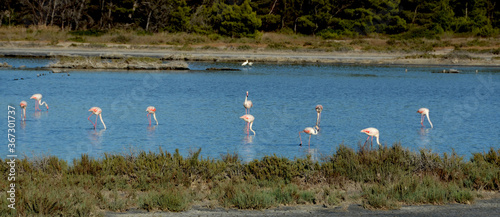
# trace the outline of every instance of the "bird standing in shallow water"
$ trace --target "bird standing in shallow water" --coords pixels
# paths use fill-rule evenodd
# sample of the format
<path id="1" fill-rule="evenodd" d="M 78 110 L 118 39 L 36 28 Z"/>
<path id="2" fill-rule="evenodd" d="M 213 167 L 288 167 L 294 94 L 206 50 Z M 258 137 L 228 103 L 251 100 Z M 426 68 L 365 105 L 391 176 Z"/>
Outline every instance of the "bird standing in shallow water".
<path id="1" fill-rule="evenodd" d="M 316 127 L 312 128 L 314 127 L 307 127 L 302 131 L 299 132 L 300 144 L 301 147 L 302 145 L 301 137 L 300 133 L 304 132 L 305 133 L 309 134 L 309 141 L 308 145 L 310 146 L 310 142 L 312 134 L 313 135 L 317 135 L 318 133 L 318 127 L 316 126 Z"/>
<path id="2" fill-rule="evenodd" d="M 365 146 L 369 138 L 372 137 L 371 145 L 373 145 L 373 137 L 376 137 L 377 144 L 380 145 L 379 140 L 379 133 L 378 129 L 372 127 L 368 128 L 367 128 L 360 131 L 368 135 L 367 139 L 364 144 L 363 146 Z"/>
<path id="3" fill-rule="evenodd" d="M 99 116 L 102 123 L 104 127 L 105 130 L 106 128 L 106 126 L 102 118 L 102 110 L 98 107 L 93 107 L 87 111 L 91 111 L 92 113 L 88 118 L 89 121 L 93 124 L 94 128 L 95 130 L 96 128 L 97 120 L 97 116 Z M 92 115 L 96 115 L 96 119 L 95 123 L 90 120 L 90 118 Z"/>
<path id="4" fill-rule="evenodd" d="M 251 114 L 247 114 L 240 117 L 242 119 L 246 122 L 247 122 L 247 135 L 249 135 L 249 130 L 251 130 L 254 134 L 254 135 L 256 134 L 254 130 L 252 129 L 253 121 L 255 120 L 254 116 L 250 115 Z"/>
<path id="5" fill-rule="evenodd" d="M 253 105 L 253 104 L 251 100 L 248 100 L 248 92 L 247 90 L 245 100 L 243 106 L 244 104 L 246 114 L 249 114 L 249 109 L 254 106 Z"/>
<path id="6" fill-rule="evenodd" d="M 26 116 L 26 112 L 27 102 L 25 101 L 21 101 L 20 104 L 21 109 L 22 107 L 23 112 L 21 114 L 21 120 L 25 120 Z"/>
<path id="7" fill-rule="evenodd" d="M 156 118 L 155 111 L 156 113 L 156 108 L 154 106 L 151 106 L 147 107 L 146 111 L 148 112 L 147 116 L 149 121 L 149 125 L 151 125 L 151 115 L 150 117 L 151 113 L 154 118 L 156 122 L 156 125 L 158 125 L 158 122 Z"/>
<path id="8" fill-rule="evenodd" d="M 421 108 L 416 112 L 421 114 L 421 125 L 424 126 L 423 124 L 424 118 L 424 116 L 427 116 L 427 118 L 431 126 L 432 129 L 433 127 L 433 125 L 431 121 L 430 122 L 429 113 L 429 109 L 425 108 Z"/>
<path id="9" fill-rule="evenodd" d="M 319 132 L 320 129 L 320 125 L 321 113 L 323 109 L 323 106 L 322 105 L 318 105 L 315 107 L 316 113 L 317 111 L 317 116 L 316 127 Z"/>
<path id="10" fill-rule="evenodd" d="M 41 111 L 42 110 L 38 107 L 40 106 L 45 104 L 45 105 L 48 111 L 49 108 L 47 103 L 45 102 L 40 101 L 42 100 L 42 95 L 40 94 L 35 94 L 33 95 L 32 95 L 30 99 L 34 99 L 36 100 L 35 107 L 35 112 L 37 109 Z"/>

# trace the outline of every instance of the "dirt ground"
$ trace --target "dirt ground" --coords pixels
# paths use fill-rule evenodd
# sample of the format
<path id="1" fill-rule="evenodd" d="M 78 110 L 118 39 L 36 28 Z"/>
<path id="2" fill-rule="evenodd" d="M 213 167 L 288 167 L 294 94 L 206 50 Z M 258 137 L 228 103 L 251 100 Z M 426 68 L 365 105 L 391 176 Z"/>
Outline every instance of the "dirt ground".
<path id="1" fill-rule="evenodd" d="M 223 217 L 264 216 L 271 217 L 286 216 L 290 217 L 323 216 L 415 216 L 444 217 L 451 216 L 472 216 L 476 217 L 499 216 L 500 210 L 500 197 L 498 192 L 496 197 L 484 200 L 479 200 L 472 204 L 427 205 L 411 206 L 404 206 L 397 210 L 372 210 L 364 209 L 360 204 L 354 204 L 346 206 L 330 207 L 326 207 L 319 205 L 287 206 L 283 206 L 278 208 L 262 210 L 248 210 L 226 209 L 218 208 L 212 209 L 196 206 L 194 206 L 188 211 L 176 213 L 172 212 L 148 212 L 140 210 L 130 210 L 125 213 L 119 213 L 107 212 L 104 216 L 115 217 L 133 217 L 131 216 L 144 217 L 162 216 L 167 217 L 182 217 L 195 216 L 204 217 L 219 216 Z"/>

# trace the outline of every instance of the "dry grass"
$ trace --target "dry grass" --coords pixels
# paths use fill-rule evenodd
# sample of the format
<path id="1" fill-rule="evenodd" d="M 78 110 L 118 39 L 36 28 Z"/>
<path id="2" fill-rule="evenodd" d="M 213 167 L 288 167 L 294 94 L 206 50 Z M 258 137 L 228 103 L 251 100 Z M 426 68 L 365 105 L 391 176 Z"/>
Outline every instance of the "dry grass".
<path id="1" fill-rule="evenodd" d="M 49 26 L 32 26 L 28 28 L 22 27 L 0 27 L 0 37 L 3 42 L 25 42 L 22 46 L 36 46 L 40 43 L 53 46 L 62 46 L 68 43 L 73 43 L 73 46 L 96 47 L 107 47 L 111 46 L 127 48 L 134 47 L 191 50 L 195 49 L 210 50 L 263 50 L 261 49 L 300 51 L 318 51 L 322 52 L 358 50 L 367 51 L 385 52 L 402 51 L 406 52 L 419 51 L 428 51 L 446 49 L 453 49 L 471 52 L 498 53 L 500 49 L 500 41 L 498 37 L 484 38 L 459 36 L 451 34 L 443 34 L 439 39 L 393 39 L 387 36 L 374 34 L 365 37 L 345 38 L 338 40 L 325 40 L 320 37 L 283 33 L 261 33 L 255 38 L 236 38 L 224 37 L 215 34 L 205 35 L 182 33 L 149 33 L 130 30 L 116 29 L 105 32 L 82 31 L 72 32 Z"/>

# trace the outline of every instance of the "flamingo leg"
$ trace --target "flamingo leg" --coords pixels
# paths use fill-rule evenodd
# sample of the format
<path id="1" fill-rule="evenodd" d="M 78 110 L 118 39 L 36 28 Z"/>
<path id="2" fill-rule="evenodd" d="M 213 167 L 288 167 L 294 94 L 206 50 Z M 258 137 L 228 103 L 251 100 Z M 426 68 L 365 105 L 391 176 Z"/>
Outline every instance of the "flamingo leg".
<path id="1" fill-rule="evenodd" d="M 98 117 L 98 115 L 96 115 L 96 119 L 94 127 L 96 129 Z"/>
<path id="2" fill-rule="evenodd" d="M 366 144 L 370 137 L 371 136 L 368 136 L 363 146 L 364 148 Z"/>
<path id="3" fill-rule="evenodd" d="M 147 113 L 147 117 L 149 121 L 149 125 L 151 125 L 151 118 L 149 113 Z"/>
<path id="4" fill-rule="evenodd" d="M 309 135 L 309 142 L 308 145 L 310 149 L 310 145 L 311 135 Z"/>
<path id="5" fill-rule="evenodd" d="M 373 136 L 371 136 L 371 142 L 370 147 L 372 150 L 373 144 Z"/>
<path id="6" fill-rule="evenodd" d="M 301 135 L 301 133 L 302 131 L 299 132 L 300 145 L 298 146 L 302 146 Z"/>
<path id="7" fill-rule="evenodd" d="M 96 125 L 95 127 L 95 125 L 90 119 L 90 117 L 94 114 L 91 114 L 88 118 L 88 119 L 93 125 L 95 130 Z"/>
<path id="8" fill-rule="evenodd" d="M 423 123 L 424 119 L 424 115 L 421 115 L 421 125 L 424 126 Z"/>

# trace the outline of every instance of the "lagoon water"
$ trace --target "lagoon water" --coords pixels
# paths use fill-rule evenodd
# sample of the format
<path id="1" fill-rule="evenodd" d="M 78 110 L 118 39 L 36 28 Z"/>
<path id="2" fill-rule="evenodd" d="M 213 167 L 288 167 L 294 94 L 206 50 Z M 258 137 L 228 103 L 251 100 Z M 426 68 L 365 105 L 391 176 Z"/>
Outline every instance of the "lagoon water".
<path id="1" fill-rule="evenodd" d="M 202 157 L 218 158 L 227 153 L 237 153 L 245 162 L 274 154 L 288 158 L 303 157 L 309 154 L 316 159 L 333 154 L 340 143 L 355 149 L 365 142 L 367 136 L 359 130 L 372 126 L 379 129 L 381 143 L 390 146 L 397 142 L 411 150 L 428 149 L 440 154 L 453 151 L 467 158 L 476 152 L 486 152 L 492 147 L 496 149 L 500 148 L 500 68 L 458 67 L 462 74 L 443 74 L 430 72 L 441 70 L 446 67 L 408 67 L 390 66 L 316 65 L 267 64 L 257 63 L 251 68 L 244 68 L 236 63 L 189 62 L 190 71 L 124 71 L 80 70 L 57 74 L 42 70 L 0 69 L 0 86 L 3 127 L 0 137 L 5 139 L 0 148 L 0 158 L 5 158 L 8 153 L 7 142 L 7 106 L 11 105 L 16 107 L 16 154 L 21 157 L 37 157 L 54 155 L 70 162 L 84 154 L 99 158 L 105 153 L 136 153 L 141 150 L 156 152 L 160 149 L 173 152 L 177 149 L 184 156 L 201 148 Z M 299 146 L 299 131 L 315 125 L 316 113 L 314 109 L 317 104 L 323 105 L 321 132 L 311 138 L 311 146 L 307 146 L 308 134 L 302 134 L 303 146 Z M 243 104 L 246 90 L 254 106 L 249 112 L 256 117 L 253 126 L 257 136 L 246 136 L 244 120 L 238 118 L 246 113 Z M 50 60 L 0 58 L 0 62 L 7 62 L 16 67 L 24 65 L 29 68 L 47 65 Z M 102 108 L 102 116 L 108 128 L 104 130 L 99 120 L 95 131 L 87 118 L 91 113 L 87 110 L 94 106 Z M 42 112 L 34 112 L 35 101 L 29 98 L 34 93 L 41 93 L 50 107 L 49 112 L 42 106 Z M 151 105 L 157 108 L 158 126 L 149 126 L 145 109 Z M 420 126 L 420 115 L 416 111 L 422 107 L 429 108 L 433 129 L 425 119 L 425 127 Z M 19 103 L 22 99 L 28 102 L 27 120 L 21 123 Z M 239 67 L 242 71 L 205 71 L 209 67 Z M 37 77 L 41 72 L 47 75 Z"/>

